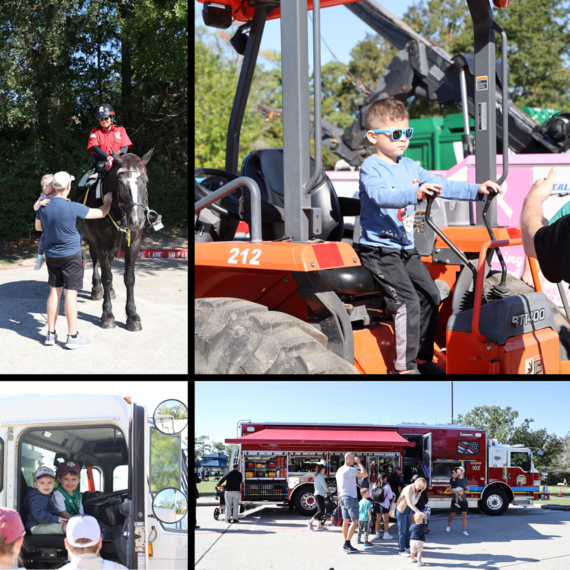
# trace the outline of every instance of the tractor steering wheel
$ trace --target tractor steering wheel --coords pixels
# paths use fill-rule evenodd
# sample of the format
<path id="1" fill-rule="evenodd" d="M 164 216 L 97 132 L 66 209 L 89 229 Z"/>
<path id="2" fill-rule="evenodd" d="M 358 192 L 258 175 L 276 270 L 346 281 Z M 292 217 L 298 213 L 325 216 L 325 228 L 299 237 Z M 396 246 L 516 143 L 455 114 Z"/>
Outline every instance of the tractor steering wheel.
<path id="1" fill-rule="evenodd" d="M 210 195 L 210 194 L 224 185 L 238 178 L 239 176 L 222 170 L 207 168 L 200 168 L 195 170 L 195 177 L 208 177 L 200 183 L 195 180 L 195 199 L 199 200 Z M 239 203 L 240 193 L 235 191 L 207 207 L 216 212 L 218 216 L 224 219 L 232 219 L 241 221 L 239 214 Z"/>

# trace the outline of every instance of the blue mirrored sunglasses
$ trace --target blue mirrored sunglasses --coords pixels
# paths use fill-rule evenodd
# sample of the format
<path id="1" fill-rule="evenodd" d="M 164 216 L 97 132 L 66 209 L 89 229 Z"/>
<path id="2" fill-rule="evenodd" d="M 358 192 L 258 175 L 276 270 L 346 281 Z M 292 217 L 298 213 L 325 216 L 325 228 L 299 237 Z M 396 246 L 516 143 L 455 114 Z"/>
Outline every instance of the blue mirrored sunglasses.
<path id="1" fill-rule="evenodd" d="M 414 129 L 412 128 L 408 128 L 406 129 L 383 130 L 377 129 L 371 129 L 366 132 L 383 133 L 390 133 L 392 141 L 399 141 L 404 135 L 408 140 L 412 138 Z M 365 133 L 364 137 L 365 139 L 367 135 Z"/>

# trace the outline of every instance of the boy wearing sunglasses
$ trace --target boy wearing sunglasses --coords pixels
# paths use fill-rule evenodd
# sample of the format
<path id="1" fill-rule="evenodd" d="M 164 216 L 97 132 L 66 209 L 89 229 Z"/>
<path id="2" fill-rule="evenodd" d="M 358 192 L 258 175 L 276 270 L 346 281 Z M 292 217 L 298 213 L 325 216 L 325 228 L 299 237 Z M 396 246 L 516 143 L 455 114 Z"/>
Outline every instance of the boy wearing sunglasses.
<path id="1" fill-rule="evenodd" d="M 402 157 L 413 135 L 413 129 L 409 127 L 409 115 L 403 103 L 394 99 L 382 99 L 371 104 L 367 110 L 365 119 L 366 137 L 375 148 L 375 153 L 365 160 L 360 169 L 361 231 L 359 251 L 362 264 L 371 272 L 378 283 L 385 298 L 388 312 L 394 317 L 396 359 L 391 374 L 442 374 L 446 372 L 433 362 L 433 347 L 438 326 L 439 291 L 415 247 L 413 230 L 415 206 L 427 196 L 437 194 L 444 198 L 459 200 L 482 200 L 489 186 L 503 195 L 504 191 L 494 182 L 487 181 L 480 185 L 444 180 L 428 172 L 411 159 Z"/>

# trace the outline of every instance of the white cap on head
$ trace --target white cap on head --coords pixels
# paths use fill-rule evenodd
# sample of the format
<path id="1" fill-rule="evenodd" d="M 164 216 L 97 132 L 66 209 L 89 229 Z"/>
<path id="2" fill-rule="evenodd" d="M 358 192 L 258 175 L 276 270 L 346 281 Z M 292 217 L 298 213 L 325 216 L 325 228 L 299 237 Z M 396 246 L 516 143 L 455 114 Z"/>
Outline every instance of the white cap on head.
<path id="1" fill-rule="evenodd" d="M 55 190 L 58 191 L 65 190 L 72 180 L 76 178 L 66 172 L 62 171 L 56 173 L 53 178 L 52 183 Z"/>
<path id="2" fill-rule="evenodd" d="M 87 515 L 76 515 L 69 520 L 66 531 L 66 537 L 70 545 L 80 548 L 92 546 L 99 543 L 101 536 L 101 530 L 97 521 L 94 517 Z M 91 542 L 84 544 L 80 544 L 76 543 L 76 539 L 89 539 Z"/>

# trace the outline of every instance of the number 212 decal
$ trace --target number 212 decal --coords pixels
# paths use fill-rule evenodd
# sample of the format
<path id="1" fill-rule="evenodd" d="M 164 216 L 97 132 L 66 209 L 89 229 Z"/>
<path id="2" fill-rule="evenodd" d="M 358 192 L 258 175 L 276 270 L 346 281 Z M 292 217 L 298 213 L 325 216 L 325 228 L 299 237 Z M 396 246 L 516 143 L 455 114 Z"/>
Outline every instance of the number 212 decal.
<path id="1" fill-rule="evenodd" d="M 228 260 L 227 264 L 239 264 L 237 259 L 238 255 L 242 257 L 242 264 L 247 264 L 247 258 L 249 251 L 249 247 L 241 252 L 238 248 L 232 248 L 229 253 L 232 254 Z M 249 262 L 250 265 L 258 265 L 260 264 L 258 260 L 261 254 L 261 249 L 254 249 L 252 252 L 252 256 Z"/>

